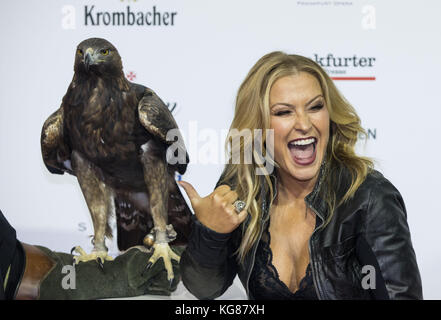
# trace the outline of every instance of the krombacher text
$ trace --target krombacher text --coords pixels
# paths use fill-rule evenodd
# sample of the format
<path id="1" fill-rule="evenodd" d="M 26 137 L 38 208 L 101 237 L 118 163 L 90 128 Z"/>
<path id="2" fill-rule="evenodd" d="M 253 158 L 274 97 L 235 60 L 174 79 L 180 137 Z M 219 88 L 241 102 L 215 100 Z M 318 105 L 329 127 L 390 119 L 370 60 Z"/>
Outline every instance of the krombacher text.
<path id="1" fill-rule="evenodd" d="M 158 10 L 155 5 L 150 11 L 132 11 L 131 7 L 127 6 L 125 10 L 115 11 L 99 11 L 95 9 L 95 5 L 89 6 L 85 5 L 85 26 L 163 26 L 175 26 L 177 12 L 173 11 L 164 11 Z"/>

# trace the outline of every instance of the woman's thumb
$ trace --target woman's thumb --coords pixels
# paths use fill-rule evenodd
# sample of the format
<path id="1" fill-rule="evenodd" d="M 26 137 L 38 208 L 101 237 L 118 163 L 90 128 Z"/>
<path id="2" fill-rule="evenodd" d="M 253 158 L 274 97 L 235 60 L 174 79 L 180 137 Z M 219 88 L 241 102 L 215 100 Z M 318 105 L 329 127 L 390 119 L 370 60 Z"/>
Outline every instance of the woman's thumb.
<path id="1" fill-rule="evenodd" d="M 192 203 L 192 204 L 200 199 L 200 197 L 198 193 L 195 189 L 189 182 L 184 181 L 180 180 L 182 181 L 178 181 L 179 185 L 182 186 L 188 197 Z"/>

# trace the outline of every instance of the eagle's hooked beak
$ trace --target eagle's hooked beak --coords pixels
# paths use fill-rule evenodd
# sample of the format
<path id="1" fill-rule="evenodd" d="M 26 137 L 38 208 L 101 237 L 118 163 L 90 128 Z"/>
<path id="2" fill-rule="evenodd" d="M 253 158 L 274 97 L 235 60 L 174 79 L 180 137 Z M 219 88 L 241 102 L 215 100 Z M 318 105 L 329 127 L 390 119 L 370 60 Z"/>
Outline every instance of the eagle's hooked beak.
<path id="1" fill-rule="evenodd" d="M 91 65 L 94 63 L 92 55 L 93 55 L 93 50 L 90 48 L 88 48 L 85 53 L 84 59 L 84 63 L 87 73 L 89 70 Z"/>
<path id="2" fill-rule="evenodd" d="M 86 53 L 84 60 L 84 63 L 87 73 L 89 70 L 91 59 L 91 57 L 89 53 Z"/>

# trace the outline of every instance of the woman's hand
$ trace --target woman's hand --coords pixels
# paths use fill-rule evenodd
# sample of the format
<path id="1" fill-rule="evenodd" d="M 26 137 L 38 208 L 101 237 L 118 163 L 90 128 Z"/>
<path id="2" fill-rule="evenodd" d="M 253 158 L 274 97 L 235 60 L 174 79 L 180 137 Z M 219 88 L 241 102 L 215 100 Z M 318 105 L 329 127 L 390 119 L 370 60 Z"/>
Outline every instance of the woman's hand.
<path id="1" fill-rule="evenodd" d="M 210 194 L 204 198 L 200 197 L 198 193 L 190 183 L 183 181 L 177 182 L 183 187 L 190 201 L 195 214 L 198 220 L 204 225 L 210 229 L 219 233 L 229 233 L 236 229 L 245 219 L 248 211 L 244 210 L 239 213 L 237 213 L 233 203 L 239 198 L 236 192 L 230 189 L 230 187 L 226 185 L 222 185 L 217 188 Z"/>

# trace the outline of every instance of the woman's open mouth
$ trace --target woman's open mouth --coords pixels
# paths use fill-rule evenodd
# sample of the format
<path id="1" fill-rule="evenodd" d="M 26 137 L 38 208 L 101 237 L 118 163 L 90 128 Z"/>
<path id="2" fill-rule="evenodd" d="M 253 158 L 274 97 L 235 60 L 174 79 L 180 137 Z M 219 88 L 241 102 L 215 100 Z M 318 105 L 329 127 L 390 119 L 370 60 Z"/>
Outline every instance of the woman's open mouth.
<path id="1" fill-rule="evenodd" d="M 302 138 L 293 140 L 288 143 L 288 147 L 290 151 L 292 158 L 296 164 L 305 166 L 310 164 L 314 162 L 316 157 L 316 152 L 317 138 L 313 137 L 309 137 L 307 138 Z"/>

